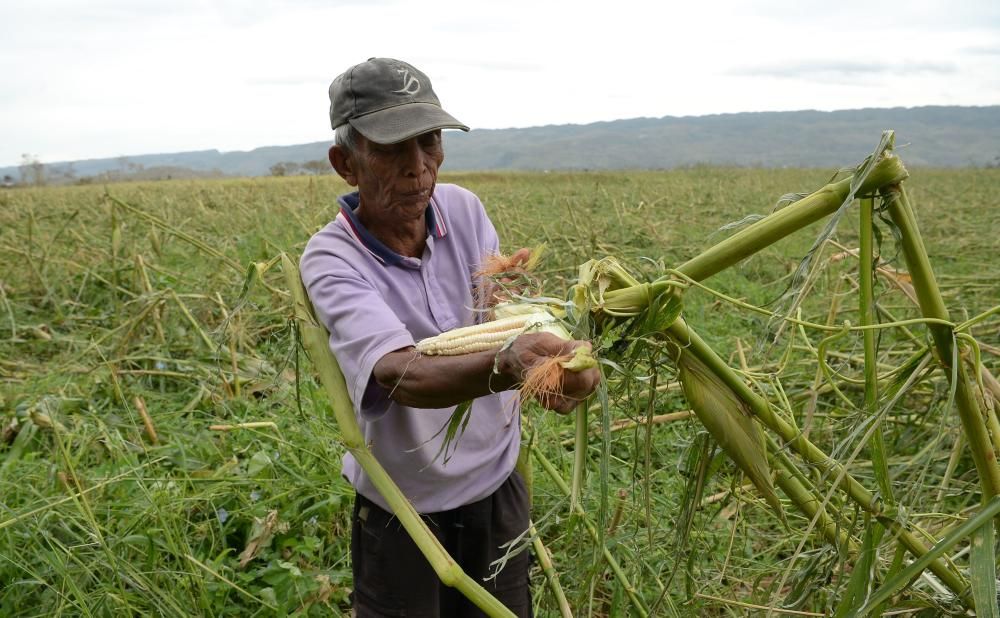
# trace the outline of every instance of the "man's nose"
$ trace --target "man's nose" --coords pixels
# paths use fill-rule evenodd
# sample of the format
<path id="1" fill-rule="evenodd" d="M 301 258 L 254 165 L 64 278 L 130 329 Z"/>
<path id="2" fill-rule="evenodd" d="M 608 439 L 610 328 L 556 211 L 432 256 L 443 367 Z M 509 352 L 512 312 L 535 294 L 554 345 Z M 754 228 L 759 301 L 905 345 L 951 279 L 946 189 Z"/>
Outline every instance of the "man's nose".
<path id="1" fill-rule="evenodd" d="M 401 146 L 401 164 L 405 173 L 419 176 L 424 170 L 425 164 L 423 151 L 420 146 L 417 138 L 412 138 L 405 141 Z"/>

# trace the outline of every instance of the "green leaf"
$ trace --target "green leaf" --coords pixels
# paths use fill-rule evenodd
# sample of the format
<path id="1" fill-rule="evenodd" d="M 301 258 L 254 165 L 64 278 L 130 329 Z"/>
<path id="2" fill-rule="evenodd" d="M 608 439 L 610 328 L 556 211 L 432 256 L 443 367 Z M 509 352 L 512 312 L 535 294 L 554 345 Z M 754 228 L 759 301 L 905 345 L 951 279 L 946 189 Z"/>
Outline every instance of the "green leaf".
<path id="1" fill-rule="evenodd" d="M 261 588 L 258 592 L 262 600 L 269 604 L 273 606 L 277 606 L 279 605 L 274 589 L 271 587 L 264 587 L 266 588 Z"/>
<path id="2" fill-rule="evenodd" d="M 279 561 L 278 565 L 289 572 L 295 577 L 301 577 L 302 573 L 300 569 L 294 564 L 290 562 L 286 561 Z"/>
<path id="3" fill-rule="evenodd" d="M 990 521 L 973 532 L 971 539 L 970 577 L 973 596 L 977 610 L 977 615 L 981 618 L 1000 618 L 997 601 L 996 551 L 994 528 Z"/>
<path id="4" fill-rule="evenodd" d="M 955 545 L 984 526 L 992 526 L 992 519 L 1000 513 L 1000 496 L 994 496 L 976 515 L 954 529 L 939 541 L 925 554 L 913 562 L 877 590 L 862 608 L 849 614 L 852 617 L 869 615 L 874 608 L 908 586 L 914 579 L 936 559 L 941 556 Z M 994 596 L 990 606 L 995 607 L 996 597 Z"/>
<path id="5" fill-rule="evenodd" d="M 435 460 L 441 456 L 443 463 L 447 463 L 456 450 L 457 446 L 455 442 L 462 434 L 470 421 L 472 400 L 457 405 L 449 419 L 447 425 L 437 432 L 431 439 L 439 435 L 441 431 L 445 431 L 445 435 L 440 448 L 434 459 Z"/>
<path id="6" fill-rule="evenodd" d="M 260 477 L 265 471 L 269 471 L 272 465 L 272 461 L 268 455 L 262 451 L 258 451 L 251 458 L 248 463 L 247 470 L 247 477 Z"/>
<path id="7" fill-rule="evenodd" d="M 865 528 L 860 553 L 847 587 L 834 615 L 834 618 L 844 618 L 850 611 L 855 610 L 864 603 L 875 581 L 875 570 L 878 545 L 885 531 L 884 527 L 877 523 L 872 521 L 869 513 L 865 513 Z"/>
<path id="8" fill-rule="evenodd" d="M 683 307 L 683 302 L 680 293 L 669 292 L 658 295 L 650 304 L 648 309 L 645 313 L 645 319 L 642 328 L 644 333 L 656 333 L 665 331 L 681 314 Z"/>
<path id="9" fill-rule="evenodd" d="M 696 513 L 700 507 L 704 487 L 710 476 L 713 446 L 710 434 L 706 432 L 698 432 L 684 453 L 681 474 L 687 481 L 680 500 L 680 511 L 675 528 L 675 538 L 672 553 L 679 556 L 685 552 Z M 681 565 L 680 561 L 674 561 L 665 585 L 669 587 L 678 569 Z"/>

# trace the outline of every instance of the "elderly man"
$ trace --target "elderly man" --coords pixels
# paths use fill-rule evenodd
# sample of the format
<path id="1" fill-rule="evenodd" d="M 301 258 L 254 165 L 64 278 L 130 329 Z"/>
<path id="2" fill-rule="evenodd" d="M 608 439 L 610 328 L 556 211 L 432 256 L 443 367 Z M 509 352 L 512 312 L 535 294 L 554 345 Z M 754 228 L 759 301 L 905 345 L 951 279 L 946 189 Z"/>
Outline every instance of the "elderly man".
<path id="1" fill-rule="evenodd" d="M 510 390 L 522 381 L 524 372 L 541 358 L 568 352 L 582 344 L 539 333 L 522 335 L 507 349 L 447 357 L 421 356 L 413 348 L 417 340 L 475 322 L 473 273 L 486 254 L 499 252 L 499 239 L 477 196 L 459 186 L 435 183 L 444 157 L 441 129 L 469 129 L 443 110 L 427 76 L 407 63 L 374 57 L 345 71 L 329 88 L 331 124 L 337 133 L 328 157 L 337 173 L 357 191 L 340 198 L 338 216 L 309 241 L 301 261 L 302 278 L 319 317 L 330 331 L 330 345 L 345 374 L 361 429 L 371 450 L 461 567 L 519 616 L 531 615 L 527 553 L 512 558 L 495 578 L 489 579 L 491 562 L 505 554 L 503 546 L 529 528 L 528 502 L 524 482 L 514 470 L 519 448 L 519 396 Z M 354 579 L 353 603 L 357 616 L 447 616 L 482 615 L 466 599 L 442 584 L 351 454 L 346 454 L 342 473 L 356 489 L 351 545 Z M 548 408 L 566 413 L 595 388 L 600 378 L 596 368 L 568 376 L 563 392 L 542 402 Z M 447 462 L 438 456 L 444 427 L 457 404 L 472 400 L 471 419 Z"/>

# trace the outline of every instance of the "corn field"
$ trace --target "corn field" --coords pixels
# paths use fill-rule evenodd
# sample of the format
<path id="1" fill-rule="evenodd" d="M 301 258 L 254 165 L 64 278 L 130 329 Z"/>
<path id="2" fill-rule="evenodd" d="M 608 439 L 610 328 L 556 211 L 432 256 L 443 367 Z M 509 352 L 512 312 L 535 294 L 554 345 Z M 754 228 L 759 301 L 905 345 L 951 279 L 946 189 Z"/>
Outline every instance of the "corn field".
<path id="1" fill-rule="evenodd" d="M 545 258 L 538 268 L 546 303 L 556 303 L 573 335 L 591 340 L 605 376 L 600 391 L 568 418 L 526 407 L 523 446 L 533 494 L 533 527 L 513 550 L 533 551 L 536 615 L 728 616 L 997 615 L 995 523 L 1000 507 L 997 357 L 1000 353 L 999 171 L 905 169 L 887 133 L 871 157 L 845 171 L 690 169 L 622 174 L 468 174 L 445 177 L 480 194 L 506 249 L 546 244 Z M 0 198 L 0 615 L 329 615 L 349 612 L 349 516 L 353 491 L 338 475 L 344 447 L 365 451 L 351 434 L 349 409 L 332 364 L 288 267 L 311 234 L 332 218 L 343 183 L 332 177 L 133 184 L 7 191 Z M 493 615 L 504 615 L 480 589 L 428 546 L 438 572 Z M 417 537 L 419 519 L 398 499 L 396 512 Z"/>

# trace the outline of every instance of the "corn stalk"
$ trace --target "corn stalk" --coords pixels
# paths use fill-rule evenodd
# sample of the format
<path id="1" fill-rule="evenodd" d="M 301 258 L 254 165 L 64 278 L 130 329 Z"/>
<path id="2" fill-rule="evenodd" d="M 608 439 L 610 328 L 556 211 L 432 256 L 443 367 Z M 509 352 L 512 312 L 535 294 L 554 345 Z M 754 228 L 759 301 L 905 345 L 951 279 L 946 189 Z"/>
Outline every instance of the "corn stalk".
<path id="1" fill-rule="evenodd" d="M 834 183 L 830 183 L 806 197 L 741 230 L 678 267 L 678 271 L 697 281 L 702 281 L 714 275 L 812 223 L 832 214 L 858 196 L 872 193 L 885 186 L 900 182 L 909 176 L 900 159 L 890 154 L 877 153 L 864 179 L 856 184 L 854 175 Z"/>
<path id="2" fill-rule="evenodd" d="M 781 508 L 773 494 L 768 464 L 780 452 L 771 441 L 769 450 L 743 418 L 746 411 L 781 438 L 781 448 L 789 447 L 889 531 L 898 542 L 922 562 L 928 551 L 926 544 L 897 514 L 888 472 L 886 451 L 878 422 L 878 389 L 873 290 L 873 201 L 862 199 L 860 312 L 865 354 L 865 409 L 875 422 L 869 432 L 869 446 L 881 496 L 876 496 L 849 473 L 845 467 L 809 441 L 793 423 L 779 415 L 769 401 L 752 390 L 679 316 L 664 328 L 689 401 L 701 420 L 730 457 L 749 476 L 775 512 L 782 518 Z M 950 322 L 899 183 L 908 176 L 906 170 L 891 152 L 893 136 L 887 131 L 878 150 L 849 178 L 833 183 L 750 226 L 673 271 L 683 279 L 696 282 L 713 275 L 811 223 L 836 212 L 838 218 L 855 199 L 890 188 L 889 211 L 903 235 L 904 248 L 924 315 L 933 332 L 939 356 L 952 362 L 944 364 L 957 391 L 959 411 L 972 446 L 986 496 L 995 494 L 993 475 L 998 470 L 992 445 L 961 363 L 957 362 Z M 640 286 L 645 285 L 647 312 L 656 312 L 648 284 L 639 284 L 632 277 L 605 266 L 594 276 L 592 265 L 581 267 L 581 281 L 571 294 L 575 304 L 583 304 L 599 315 L 594 321 L 600 328 L 607 316 L 620 318 L 642 316 L 642 309 L 622 310 L 608 299 L 629 296 L 641 303 Z M 777 482 L 800 510 L 819 524 L 822 535 L 842 547 L 852 547 L 854 542 L 838 533 L 834 523 L 845 518 L 826 513 L 829 497 L 822 501 L 809 484 L 794 475 L 795 463 L 778 457 Z M 929 569 L 970 608 L 975 605 L 966 579 L 942 559 L 925 560 Z M 813 248 L 819 247 L 832 232 L 836 217 Z"/>
<path id="3" fill-rule="evenodd" d="M 864 174 L 833 183 L 748 227 L 677 268 L 681 277 L 700 282 L 804 227 L 846 207 L 854 198 L 881 192 L 890 218 L 900 231 L 902 251 L 912 279 L 918 302 L 931 334 L 938 359 L 952 387 L 956 407 L 981 482 L 984 502 L 1000 492 L 1000 466 L 996 447 L 1000 437 L 991 431 L 995 416 L 984 414 L 965 365 L 959 360 L 957 334 L 938 287 L 902 182 L 908 175 L 900 161 L 890 153 L 893 135 L 886 131 L 879 150 L 865 164 Z M 966 579 L 938 559 L 925 559 L 929 548 L 915 535 L 894 518 L 893 497 L 886 462 L 887 458 L 879 426 L 873 427 L 870 448 L 876 476 L 885 506 L 841 466 L 806 439 L 796 427 L 774 413 L 767 401 L 753 392 L 680 318 L 670 328 L 673 339 L 687 342 L 687 349 L 713 368 L 748 404 L 758 419 L 808 462 L 821 468 L 851 499 L 894 533 L 898 540 L 970 607 L 974 605 Z M 865 351 L 865 408 L 873 418 L 878 399 L 875 358 L 874 306 L 871 283 L 873 263 L 872 230 L 873 203 L 869 199 L 862 200 L 860 309 Z M 784 487 L 787 496 L 797 492 L 798 488 Z M 802 509 L 802 496 L 792 500 Z"/>
<path id="4" fill-rule="evenodd" d="M 997 454 L 965 366 L 958 358 L 959 352 L 955 340 L 955 329 L 939 324 L 928 324 L 936 349 L 938 358 L 955 392 L 955 403 L 972 456 L 980 477 L 984 502 L 1000 493 L 1000 465 L 997 460 Z M 950 317 L 941 294 L 904 188 L 897 182 L 883 188 L 889 215 L 901 233 L 903 254 L 910 272 L 921 312 L 927 318 L 950 322 Z"/>
<path id="5" fill-rule="evenodd" d="M 456 588 L 490 617 L 514 617 L 513 613 L 461 569 L 436 538 L 396 484 L 366 446 L 356 418 L 344 377 L 334 356 L 329 348 L 329 334 L 317 319 L 301 282 L 296 264 L 286 255 L 282 255 L 282 266 L 294 305 L 294 317 L 302 342 L 318 374 L 329 399 L 345 446 L 365 472 L 444 584 Z"/>
<path id="6" fill-rule="evenodd" d="M 834 479 L 833 484 L 841 488 L 849 498 L 893 532 L 899 540 L 914 556 L 921 558 L 929 551 L 925 543 L 903 523 L 897 520 L 895 510 L 886 508 L 882 500 L 877 498 L 848 472 L 845 467 L 825 453 L 802 435 L 798 429 L 775 413 L 769 402 L 751 389 L 736 372 L 727 365 L 686 323 L 682 318 L 677 318 L 669 328 L 669 336 L 677 342 L 683 342 L 686 352 L 696 357 L 743 400 L 756 418 L 780 437 L 786 445 L 823 473 L 824 477 Z M 971 606 L 972 602 L 967 581 L 940 559 L 929 561 L 929 567 L 949 588 L 957 596 Z M 802 507 L 808 499 L 805 494 L 792 501 L 810 517 L 816 513 Z"/>
<path id="7" fill-rule="evenodd" d="M 906 549 L 919 558 L 928 552 L 926 544 L 903 522 L 896 518 L 879 426 L 873 427 L 871 446 L 885 501 L 872 494 L 839 463 L 806 439 L 795 425 L 776 414 L 770 403 L 754 391 L 677 315 L 679 303 L 664 303 L 663 298 L 670 296 L 662 278 L 653 284 L 641 284 L 611 259 L 587 262 L 580 269 L 580 277 L 570 294 L 578 322 L 594 325 L 596 336 L 622 319 L 655 320 L 649 314 L 662 313 L 661 325 L 668 337 L 670 354 L 677 365 L 688 401 L 718 443 L 752 481 L 778 516 L 785 519 L 774 491 L 769 463 L 780 450 L 768 449 L 763 434 L 749 416 L 754 416 L 815 468 L 892 533 Z M 891 154 L 892 135 L 884 135 L 880 149 L 857 169 L 855 176 L 831 184 L 760 221 L 681 266 L 675 273 L 691 281 L 708 277 L 828 214 L 841 213 L 859 196 L 877 191 L 880 187 L 899 182 L 908 175 L 899 160 Z M 827 512 L 829 497 L 824 499 L 794 474 L 795 464 L 781 459 L 776 480 L 797 507 L 819 525 L 821 534 L 840 547 L 854 548 L 854 543 L 835 528 L 842 516 L 832 517 Z M 929 568 L 968 606 L 974 605 L 966 579 L 941 559 L 929 561 Z M 877 402 L 874 333 L 866 335 L 867 405 L 874 411 Z M 871 327 L 874 320 L 870 286 L 867 294 L 862 292 L 863 323 Z M 586 448 L 586 435 L 578 430 L 576 444 L 577 456 Z M 861 259 L 872 254 L 871 235 L 864 242 Z M 578 505 L 576 492 L 572 492 L 571 509 Z M 574 478 L 578 477 L 580 465 L 574 465 Z M 583 317 L 592 312 L 593 320 Z"/>
<path id="8" fill-rule="evenodd" d="M 984 500 L 1000 493 L 1000 466 L 994 444 L 1000 437 L 991 435 L 986 426 L 966 370 L 957 360 L 954 329 L 944 326 L 951 320 L 939 289 L 911 207 L 901 183 L 909 175 L 900 160 L 888 151 L 892 141 L 892 132 L 886 132 L 882 141 L 889 146 L 874 153 L 865 177 L 858 183 L 853 176 L 830 184 L 739 232 L 678 267 L 679 273 L 696 281 L 702 281 L 798 230 L 835 212 L 856 197 L 882 192 L 891 218 L 900 231 L 903 252 L 924 318 L 940 321 L 929 325 L 939 359 L 955 391 L 956 405 L 983 488 Z M 862 251 L 862 262 L 867 258 Z"/>

